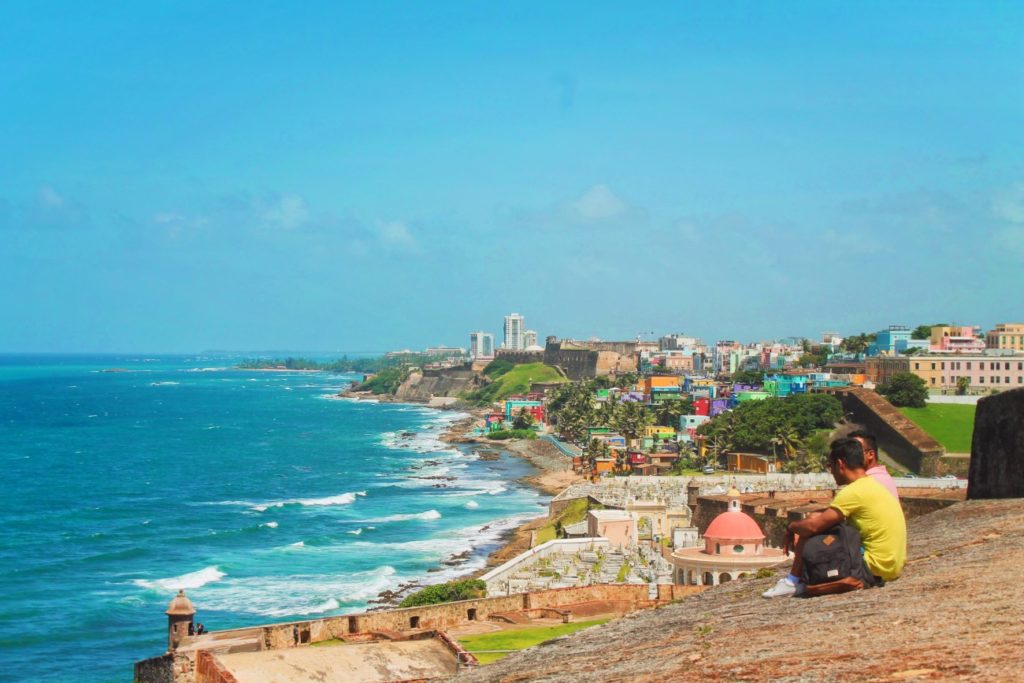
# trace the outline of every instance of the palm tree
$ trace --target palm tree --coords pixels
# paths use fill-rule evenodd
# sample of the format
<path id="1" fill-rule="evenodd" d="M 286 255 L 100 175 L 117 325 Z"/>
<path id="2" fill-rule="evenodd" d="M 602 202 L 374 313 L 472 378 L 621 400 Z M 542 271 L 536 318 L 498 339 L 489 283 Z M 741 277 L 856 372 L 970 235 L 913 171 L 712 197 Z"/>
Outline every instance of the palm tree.
<path id="1" fill-rule="evenodd" d="M 778 443 L 783 449 L 783 453 L 787 459 L 792 459 L 796 454 L 798 449 L 803 446 L 799 433 L 791 427 L 787 426 L 782 426 L 777 429 L 773 442 Z"/>

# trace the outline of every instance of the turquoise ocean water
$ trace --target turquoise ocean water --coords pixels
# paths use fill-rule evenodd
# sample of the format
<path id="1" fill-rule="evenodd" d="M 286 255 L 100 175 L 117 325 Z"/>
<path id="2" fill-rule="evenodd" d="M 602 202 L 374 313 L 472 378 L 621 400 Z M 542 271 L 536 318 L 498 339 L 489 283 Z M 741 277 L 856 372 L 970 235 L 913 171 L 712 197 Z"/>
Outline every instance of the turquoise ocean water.
<path id="1" fill-rule="evenodd" d="M 211 630 L 358 611 L 381 592 L 407 581 L 437 582 L 480 566 L 502 532 L 542 512 L 547 499 L 514 482 L 531 470 L 517 458 L 482 461 L 435 438 L 457 414 L 404 405 L 359 402 L 329 398 L 354 377 L 314 373 L 279 373 L 231 370 L 234 359 L 160 356 L 0 356 L 0 453 L 4 494 L 0 514 L 0 648 L 4 663 L 0 676 L 12 680 L 129 681 L 134 660 L 159 654 L 166 648 L 166 605 L 178 588 L 185 588 L 198 609 L 197 620 Z M 471 559 L 455 569 L 440 563 L 469 549 Z"/>

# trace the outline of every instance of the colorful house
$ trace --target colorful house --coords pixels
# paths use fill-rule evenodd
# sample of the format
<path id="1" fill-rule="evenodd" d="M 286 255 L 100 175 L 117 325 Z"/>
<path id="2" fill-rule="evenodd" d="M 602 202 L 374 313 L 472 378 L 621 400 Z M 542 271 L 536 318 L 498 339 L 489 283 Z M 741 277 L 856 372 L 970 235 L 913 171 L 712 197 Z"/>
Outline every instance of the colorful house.
<path id="1" fill-rule="evenodd" d="M 510 398 L 505 401 L 505 420 L 511 422 L 519 415 L 521 410 L 525 409 L 537 422 L 545 422 L 545 409 L 542 401 L 533 399 L 517 398 Z"/>
<path id="2" fill-rule="evenodd" d="M 756 454 L 734 453 L 729 453 L 727 456 L 727 470 L 735 472 L 748 472 L 760 474 L 774 473 L 777 469 L 774 460 L 767 456 Z"/>
<path id="3" fill-rule="evenodd" d="M 770 377 L 766 377 L 764 384 L 764 391 L 775 397 L 785 397 L 794 394 L 803 393 L 807 392 L 809 379 L 807 375 L 774 375 Z"/>

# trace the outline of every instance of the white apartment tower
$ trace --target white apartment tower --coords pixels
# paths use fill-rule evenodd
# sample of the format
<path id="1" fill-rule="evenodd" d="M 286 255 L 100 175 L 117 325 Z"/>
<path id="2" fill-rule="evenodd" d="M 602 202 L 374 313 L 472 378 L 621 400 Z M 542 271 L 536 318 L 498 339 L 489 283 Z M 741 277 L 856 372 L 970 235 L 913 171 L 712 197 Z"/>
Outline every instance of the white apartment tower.
<path id="1" fill-rule="evenodd" d="M 532 347 L 537 346 L 538 342 L 538 333 L 534 330 L 526 330 L 523 334 L 523 341 L 524 349 Z"/>
<path id="2" fill-rule="evenodd" d="M 492 358 L 494 355 L 494 335 L 486 332 L 478 331 L 470 334 L 470 353 L 473 358 Z"/>
<path id="3" fill-rule="evenodd" d="M 502 348 L 506 349 L 519 351 L 525 348 L 524 340 L 525 318 L 514 312 L 504 317 L 504 339 Z"/>

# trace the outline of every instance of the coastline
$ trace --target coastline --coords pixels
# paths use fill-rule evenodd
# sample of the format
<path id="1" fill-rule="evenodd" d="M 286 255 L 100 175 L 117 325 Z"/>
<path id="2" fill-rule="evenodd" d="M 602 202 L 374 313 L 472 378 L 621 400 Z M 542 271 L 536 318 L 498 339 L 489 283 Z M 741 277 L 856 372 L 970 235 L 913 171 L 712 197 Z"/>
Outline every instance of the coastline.
<path id="1" fill-rule="evenodd" d="M 472 429 L 487 413 L 486 409 L 456 405 L 437 406 L 419 402 L 400 401 L 389 395 L 379 395 L 347 389 L 337 394 L 338 399 L 404 404 L 444 411 L 451 410 L 468 413 L 447 426 L 437 439 L 443 443 L 468 446 L 479 459 L 494 460 L 503 452 L 525 460 L 536 470 L 535 474 L 522 477 L 515 481 L 546 496 L 555 496 L 573 483 L 583 481 L 583 477 L 572 472 L 571 463 L 547 440 L 494 440 L 471 434 Z M 483 567 L 456 574 L 455 579 L 475 578 L 500 565 L 531 547 L 535 531 L 544 526 L 548 515 L 539 515 L 503 532 L 498 539 L 499 546 L 488 554 Z M 371 609 L 392 608 L 405 597 L 424 586 L 414 583 L 401 585 L 396 589 L 381 592 L 377 599 L 370 601 Z M 431 573 L 451 569 L 468 560 L 472 553 L 468 551 L 442 561 Z"/>

